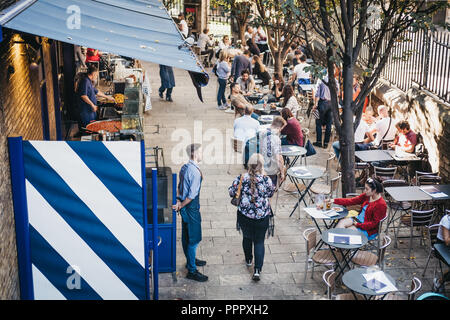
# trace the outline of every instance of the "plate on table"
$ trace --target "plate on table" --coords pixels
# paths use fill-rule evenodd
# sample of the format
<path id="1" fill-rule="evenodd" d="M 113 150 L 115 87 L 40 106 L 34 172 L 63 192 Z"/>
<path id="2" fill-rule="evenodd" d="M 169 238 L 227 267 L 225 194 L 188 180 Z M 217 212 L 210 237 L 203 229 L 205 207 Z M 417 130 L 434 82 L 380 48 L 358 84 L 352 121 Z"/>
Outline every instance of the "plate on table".
<path id="1" fill-rule="evenodd" d="M 339 213 L 340 212 L 344 211 L 344 209 L 340 207 L 333 207 L 332 209 L 337 212 Z"/>

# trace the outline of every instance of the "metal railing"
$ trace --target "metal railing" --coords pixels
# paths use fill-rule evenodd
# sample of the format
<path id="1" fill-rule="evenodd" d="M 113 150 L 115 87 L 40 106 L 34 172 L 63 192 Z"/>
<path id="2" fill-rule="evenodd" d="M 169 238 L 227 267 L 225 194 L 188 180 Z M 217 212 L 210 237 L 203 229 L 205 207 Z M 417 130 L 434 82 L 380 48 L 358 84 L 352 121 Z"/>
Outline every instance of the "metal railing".
<path id="1" fill-rule="evenodd" d="M 424 31 L 422 30 L 414 32 L 409 30 L 404 33 L 404 39 L 396 43 L 381 74 L 382 78 L 406 93 L 414 84 L 420 88 L 432 94 L 446 103 L 450 103 L 450 32 L 444 31 Z M 360 55 L 360 63 L 367 65 L 369 54 L 369 49 L 364 43 Z M 385 50 L 387 43 L 385 42 L 382 47 L 382 52 Z"/>

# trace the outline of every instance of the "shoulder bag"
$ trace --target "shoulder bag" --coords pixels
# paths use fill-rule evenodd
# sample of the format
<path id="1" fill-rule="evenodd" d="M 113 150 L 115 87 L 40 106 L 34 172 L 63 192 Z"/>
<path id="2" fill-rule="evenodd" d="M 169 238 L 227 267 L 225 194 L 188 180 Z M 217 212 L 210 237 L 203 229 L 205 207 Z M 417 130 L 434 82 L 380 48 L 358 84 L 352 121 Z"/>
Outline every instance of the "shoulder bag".
<path id="1" fill-rule="evenodd" d="M 231 203 L 231 204 L 235 206 L 239 206 L 241 198 L 241 191 L 243 179 L 243 174 L 241 174 L 238 189 L 234 197 L 232 198 Z"/>

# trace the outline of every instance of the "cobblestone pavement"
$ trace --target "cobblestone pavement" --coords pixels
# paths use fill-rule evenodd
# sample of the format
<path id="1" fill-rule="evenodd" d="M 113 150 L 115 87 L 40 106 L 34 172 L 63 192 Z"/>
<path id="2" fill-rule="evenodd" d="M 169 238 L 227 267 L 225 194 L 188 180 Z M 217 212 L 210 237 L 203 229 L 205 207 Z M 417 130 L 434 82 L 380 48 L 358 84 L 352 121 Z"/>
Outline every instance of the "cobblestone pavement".
<path id="1" fill-rule="evenodd" d="M 160 299 L 190 299 L 194 300 L 207 299 L 296 299 L 311 300 L 326 299 L 325 293 L 326 287 L 322 279 L 322 275 L 326 268 L 319 266 L 315 267 L 313 279 L 310 270 L 304 283 L 306 249 L 302 234 L 305 229 L 315 226 L 302 210 L 299 218 L 298 209 L 290 219 L 289 214 L 295 202 L 295 196 L 280 190 L 275 223 L 275 236 L 265 240 L 265 258 L 260 282 L 255 283 L 251 280 L 252 269 L 246 267 L 242 247 L 242 235 L 236 231 L 236 209 L 231 205 L 227 190 L 232 181 L 241 171 L 241 165 L 210 164 L 207 158 L 201 166 L 204 177 L 201 193 L 201 206 L 203 239 L 198 247 L 197 256 L 207 261 L 207 265 L 198 269 L 208 276 L 210 280 L 202 284 L 186 279 L 185 259 L 181 246 L 180 216 L 177 220 L 177 274 L 161 273 L 159 277 L 159 289 Z M 217 79 L 211 74 L 210 84 L 203 89 L 204 103 L 200 103 L 187 71 L 175 69 L 176 86 L 173 90 L 173 103 L 160 100 L 157 91 L 160 84 L 158 65 L 143 63 L 151 77 L 153 109 L 145 114 L 146 147 L 158 146 L 164 148 L 166 166 L 172 167 L 173 171 L 178 173 L 181 166 L 176 155 L 184 155 L 184 148 L 187 144 L 200 141 L 202 131 L 204 150 L 213 143 L 225 146 L 226 142 L 225 133 L 233 127 L 234 115 L 216 109 Z M 424 278 L 422 274 L 428 256 L 427 245 L 422 246 L 417 238 L 413 242 L 413 253 L 414 259 L 408 260 L 408 240 L 403 240 L 396 249 L 393 244 L 387 249 L 385 271 L 395 278 L 400 290 L 409 290 L 412 277 L 418 277 L 422 282 L 422 288 L 419 293 L 430 291 L 432 287 L 433 271 L 436 261 L 432 259 Z M 308 164 L 325 166 L 327 155 L 324 149 L 317 148 L 318 154 L 308 158 Z M 214 136 L 219 132 L 225 137 L 214 142 Z M 338 285 L 337 292 L 349 292 L 344 286 Z M 159 125 L 159 133 L 154 133 L 156 129 L 155 125 Z M 312 136 L 314 137 L 313 121 L 311 123 Z M 308 124 L 306 119 L 302 124 L 303 128 Z M 227 173 L 230 168 L 231 174 Z"/>

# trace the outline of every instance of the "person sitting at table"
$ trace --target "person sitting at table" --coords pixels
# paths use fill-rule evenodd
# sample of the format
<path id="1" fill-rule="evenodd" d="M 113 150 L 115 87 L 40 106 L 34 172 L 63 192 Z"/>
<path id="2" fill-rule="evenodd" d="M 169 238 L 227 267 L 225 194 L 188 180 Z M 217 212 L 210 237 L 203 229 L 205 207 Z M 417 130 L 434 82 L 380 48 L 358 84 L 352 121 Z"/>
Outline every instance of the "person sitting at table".
<path id="1" fill-rule="evenodd" d="M 415 151 L 415 147 L 417 143 L 417 135 L 410 128 L 408 121 L 404 120 L 406 121 L 401 121 L 398 125 L 399 131 L 399 135 L 394 141 L 394 142 L 389 145 L 392 148 L 396 148 L 394 147 L 398 146 L 405 152 L 410 153 L 414 153 Z"/>
<path id="2" fill-rule="evenodd" d="M 295 42 L 291 44 L 288 50 L 289 50 L 286 56 L 283 66 L 288 68 L 293 65 L 293 60 L 295 57 L 295 52 L 297 48 L 297 42 L 296 44 Z"/>
<path id="3" fill-rule="evenodd" d="M 245 50 L 243 53 L 238 55 L 234 57 L 232 65 L 231 75 L 232 77 L 232 81 L 235 82 L 240 76 L 242 71 L 247 69 L 251 73 L 252 71 L 251 54 L 249 50 Z"/>
<path id="4" fill-rule="evenodd" d="M 240 108 L 244 108 L 248 105 L 252 105 L 251 104 L 245 97 L 241 92 L 241 88 L 239 84 L 235 82 L 230 85 L 230 89 L 231 95 L 230 93 L 231 108 L 235 110 L 235 117 L 237 114 L 237 108 L 242 107 Z"/>
<path id="5" fill-rule="evenodd" d="M 378 226 L 380 221 L 386 216 L 387 210 L 387 205 L 382 196 L 383 192 L 383 186 L 378 180 L 371 178 L 366 180 L 364 192 L 360 195 L 352 198 L 343 198 L 331 199 L 332 202 L 338 205 L 348 206 L 361 205 L 361 211 L 356 218 L 345 218 L 340 220 L 336 226 L 336 228 L 346 228 L 359 231 L 365 234 L 369 240 L 375 239 L 378 235 Z"/>
<path id="6" fill-rule="evenodd" d="M 289 84 L 285 85 L 282 92 L 283 102 L 281 105 L 282 108 L 286 108 L 290 109 L 293 115 L 296 116 L 299 109 L 299 105 L 296 97 L 294 93 L 293 87 Z"/>
<path id="7" fill-rule="evenodd" d="M 303 54 L 301 51 L 297 49 L 297 50 L 294 51 L 293 65 L 294 69 L 296 65 L 297 66 L 301 61 L 300 59 Z"/>
<path id="8" fill-rule="evenodd" d="M 203 55 L 208 55 L 208 62 L 210 65 L 214 54 L 213 43 L 213 41 L 209 35 L 209 30 L 208 28 L 204 28 L 202 33 L 199 35 L 197 43 L 198 47 L 200 47 L 200 54 Z"/>
<path id="9" fill-rule="evenodd" d="M 376 137 L 374 143 L 375 147 L 381 145 L 382 141 L 393 141 L 395 138 L 396 129 L 392 118 L 389 116 L 387 107 L 383 105 L 379 105 L 377 109 L 378 114 L 379 118 L 375 125 L 375 129 L 370 133 L 375 134 L 376 132 Z"/>
<path id="10" fill-rule="evenodd" d="M 254 91 L 255 87 L 255 82 L 253 77 L 248 69 L 241 71 L 241 75 L 236 81 L 236 83 L 240 85 L 240 88 L 243 93 L 244 97 L 245 96 L 251 95 Z"/>
<path id="11" fill-rule="evenodd" d="M 252 26 L 248 25 L 244 36 L 245 40 L 251 54 L 255 55 L 260 56 L 260 51 L 257 45 L 256 44 L 256 38 L 257 34 L 253 28 Z"/>
<path id="12" fill-rule="evenodd" d="M 305 71 L 305 68 L 311 67 L 310 66 L 306 61 L 306 54 L 305 56 L 304 54 L 300 56 L 300 63 L 295 66 L 294 69 L 292 76 L 292 83 L 298 82 L 297 83 L 298 85 L 305 84 L 311 84 L 311 75 L 310 71 Z M 299 86 L 299 91 L 301 90 Z"/>
<path id="13" fill-rule="evenodd" d="M 262 62 L 260 57 L 255 55 L 253 58 L 254 66 L 253 70 L 253 74 L 257 76 L 259 78 L 258 79 L 262 80 L 262 86 L 268 86 L 270 82 L 270 75 L 266 68 Z"/>
<path id="14" fill-rule="evenodd" d="M 260 123 L 251 116 L 253 112 L 253 108 L 251 105 L 247 105 L 244 109 L 244 113 L 241 117 L 234 119 L 234 137 L 244 142 L 245 143 L 249 138 L 254 137 L 260 128 Z M 242 110 L 242 108 L 238 108 L 238 110 Z"/>
<path id="15" fill-rule="evenodd" d="M 246 104 L 245 106 L 241 104 L 238 104 L 237 103 L 235 119 L 237 117 L 241 117 L 245 115 L 245 112 L 246 108 L 250 108 L 251 106 L 251 113 L 250 115 L 251 117 L 259 122 L 259 120 L 260 116 L 252 111 L 254 111 L 254 110 L 253 106 L 250 104 Z"/>
<path id="16" fill-rule="evenodd" d="M 278 73 L 274 73 L 273 76 L 273 81 L 272 94 L 275 100 L 276 101 L 267 101 L 270 102 L 278 102 L 282 96 L 282 94 L 284 86 L 284 81 L 282 76 Z"/>
<path id="17" fill-rule="evenodd" d="M 218 47 L 218 49 L 216 53 L 216 57 L 218 60 L 220 56 L 220 52 L 223 50 L 227 50 L 230 48 L 231 44 L 231 42 L 228 35 L 224 35 L 221 42 L 219 42 Z"/>
<path id="18" fill-rule="evenodd" d="M 365 122 L 361 119 L 359 124 L 354 134 L 355 147 L 355 151 L 358 151 L 369 150 L 372 145 L 371 142 L 375 139 L 370 129 L 366 122 Z M 334 151 L 336 155 L 336 158 L 339 159 L 340 153 L 340 145 L 339 141 L 335 141 L 332 145 Z"/>
<path id="19" fill-rule="evenodd" d="M 286 138 L 281 138 L 281 145 L 295 145 L 303 147 L 303 134 L 301 126 L 299 121 L 294 116 L 289 108 L 283 108 L 281 112 L 282 118 L 286 121 L 286 125 L 281 129 L 281 135 L 286 135 Z"/>

